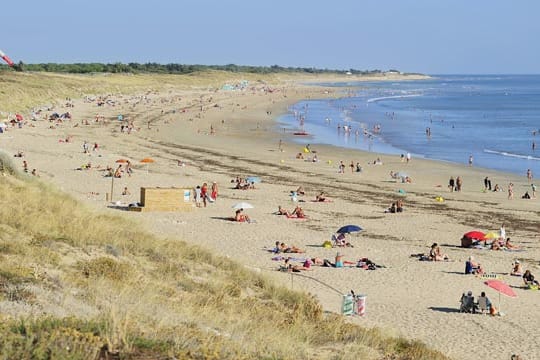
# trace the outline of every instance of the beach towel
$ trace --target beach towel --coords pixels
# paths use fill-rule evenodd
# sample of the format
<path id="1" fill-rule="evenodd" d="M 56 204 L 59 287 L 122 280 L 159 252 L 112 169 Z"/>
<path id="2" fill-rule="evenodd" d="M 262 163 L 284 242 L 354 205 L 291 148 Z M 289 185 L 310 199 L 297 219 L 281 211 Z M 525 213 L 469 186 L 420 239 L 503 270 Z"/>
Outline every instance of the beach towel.
<path id="1" fill-rule="evenodd" d="M 292 215 L 286 216 L 287 219 L 306 220 L 309 218 L 305 217 L 299 217 Z"/>
<path id="2" fill-rule="evenodd" d="M 282 261 L 286 259 L 289 259 L 289 261 L 305 262 L 306 260 L 306 258 L 297 258 L 285 256 L 277 255 L 279 256 L 272 257 L 272 260 L 275 261 Z"/>

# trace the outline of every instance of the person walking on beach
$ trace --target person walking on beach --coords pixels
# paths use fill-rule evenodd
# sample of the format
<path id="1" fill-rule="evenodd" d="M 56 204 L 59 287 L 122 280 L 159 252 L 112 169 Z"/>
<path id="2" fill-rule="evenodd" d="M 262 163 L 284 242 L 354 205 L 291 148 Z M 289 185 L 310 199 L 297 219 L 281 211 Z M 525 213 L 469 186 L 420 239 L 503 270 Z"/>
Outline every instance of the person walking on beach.
<path id="1" fill-rule="evenodd" d="M 527 169 L 527 173 L 526 173 L 529 184 L 530 183 L 532 182 L 533 176 L 531 169 Z"/>
<path id="2" fill-rule="evenodd" d="M 473 166 L 473 156 L 472 153 L 469 157 L 469 158 L 468 162 L 469 166 Z"/>
<path id="3" fill-rule="evenodd" d="M 536 186 L 533 184 L 531 184 L 532 198 L 536 198 Z"/>
<path id="4" fill-rule="evenodd" d="M 513 183 L 510 182 L 508 186 L 508 199 L 512 199 L 514 198 L 513 187 Z"/>
<path id="5" fill-rule="evenodd" d="M 83 146 L 82 144 L 83 152 L 84 153 L 86 154 L 89 153 L 89 145 L 86 140 L 85 142 L 84 140 Z"/>
<path id="6" fill-rule="evenodd" d="M 201 188 L 198 184 L 195 189 L 195 194 L 194 192 L 195 197 L 195 201 L 196 207 L 201 207 Z"/>
<path id="7" fill-rule="evenodd" d="M 407 152 L 406 157 L 406 162 L 409 163 L 411 159 L 411 155 L 410 152 Z"/>
<path id="8" fill-rule="evenodd" d="M 491 191 L 492 189 L 491 185 L 491 181 L 487 175 L 484 180 L 484 192 L 488 190 Z"/>
<path id="9" fill-rule="evenodd" d="M 455 181 L 453 176 L 451 176 L 449 180 L 449 185 L 448 185 L 450 192 L 454 192 L 455 188 Z"/>
<path id="10" fill-rule="evenodd" d="M 204 182 L 201 188 L 201 196 L 203 203 L 204 207 L 208 206 L 207 205 L 207 203 L 208 189 L 207 184 L 208 183 Z"/>
<path id="11" fill-rule="evenodd" d="M 462 187 L 462 180 L 460 176 L 459 175 L 456 179 L 456 191 L 460 192 Z"/>
<path id="12" fill-rule="evenodd" d="M 218 193 L 218 187 L 217 182 L 214 181 L 211 188 L 211 198 L 215 201 L 217 199 Z"/>

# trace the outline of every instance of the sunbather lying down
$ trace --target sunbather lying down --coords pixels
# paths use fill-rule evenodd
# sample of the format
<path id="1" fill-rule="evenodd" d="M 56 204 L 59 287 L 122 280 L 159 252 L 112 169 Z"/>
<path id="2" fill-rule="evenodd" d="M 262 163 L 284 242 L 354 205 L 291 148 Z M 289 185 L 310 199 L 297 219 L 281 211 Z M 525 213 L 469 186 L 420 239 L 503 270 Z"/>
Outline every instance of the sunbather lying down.
<path id="1" fill-rule="evenodd" d="M 287 217 L 305 218 L 307 217 L 305 215 L 302 208 L 298 205 L 296 207 L 291 214 L 287 215 Z"/>
<path id="2" fill-rule="evenodd" d="M 283 242 L 277 241 L 276 240 L 275 246 L 272 250 L 268 250 L 274 253 L 304 253 L 305 251 L 293 245 L 294 246 L 289 246 Z"/>
<path id="3" fill-rule="evenodd" d="M 312 263 L 310 258 L 306 259 L 302 265 L 294 265 L 290 263 L 290 258 L 288 258 L 284 260 L 284 266 L 279 269 L 282 270 L 290 272 L 299 272 L 303 270 L 305 271 L 309 270 L 313 270 L 311 268 Z"/>

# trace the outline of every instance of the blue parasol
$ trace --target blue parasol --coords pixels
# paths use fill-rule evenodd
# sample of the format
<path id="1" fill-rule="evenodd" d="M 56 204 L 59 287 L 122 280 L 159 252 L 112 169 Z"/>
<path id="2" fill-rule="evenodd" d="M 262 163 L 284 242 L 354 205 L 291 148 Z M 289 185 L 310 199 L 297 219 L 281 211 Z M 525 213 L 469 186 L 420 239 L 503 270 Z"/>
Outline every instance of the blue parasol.
<path id="1" fill-rule="evenodd" d="M 249 183 L 260 183 L 261 181 L 262 180 L 258 177 L 254 176 L 249 176 L 251 177 L 247 177 L 246 180 Z"/>
<path id="2" fill-rule="evenodd" d="M 347 233 L 356 232 L 363 230 L 362 228 L 356 225 L 346 225 L 337 230 L 337 233 L 343 234 Z"/>

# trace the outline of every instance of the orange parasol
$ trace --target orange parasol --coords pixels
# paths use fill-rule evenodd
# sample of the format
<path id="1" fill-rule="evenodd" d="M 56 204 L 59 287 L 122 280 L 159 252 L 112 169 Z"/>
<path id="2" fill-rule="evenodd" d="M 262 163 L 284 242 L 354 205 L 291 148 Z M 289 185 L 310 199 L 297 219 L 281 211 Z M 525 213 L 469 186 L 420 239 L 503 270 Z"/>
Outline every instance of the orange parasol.
<path id="1" fill-rule="evenodd" d="M 144 163 L 153 163 L 156 161 L 151 158 L 145 158 L 143 159 L 139 162 Z"/>

